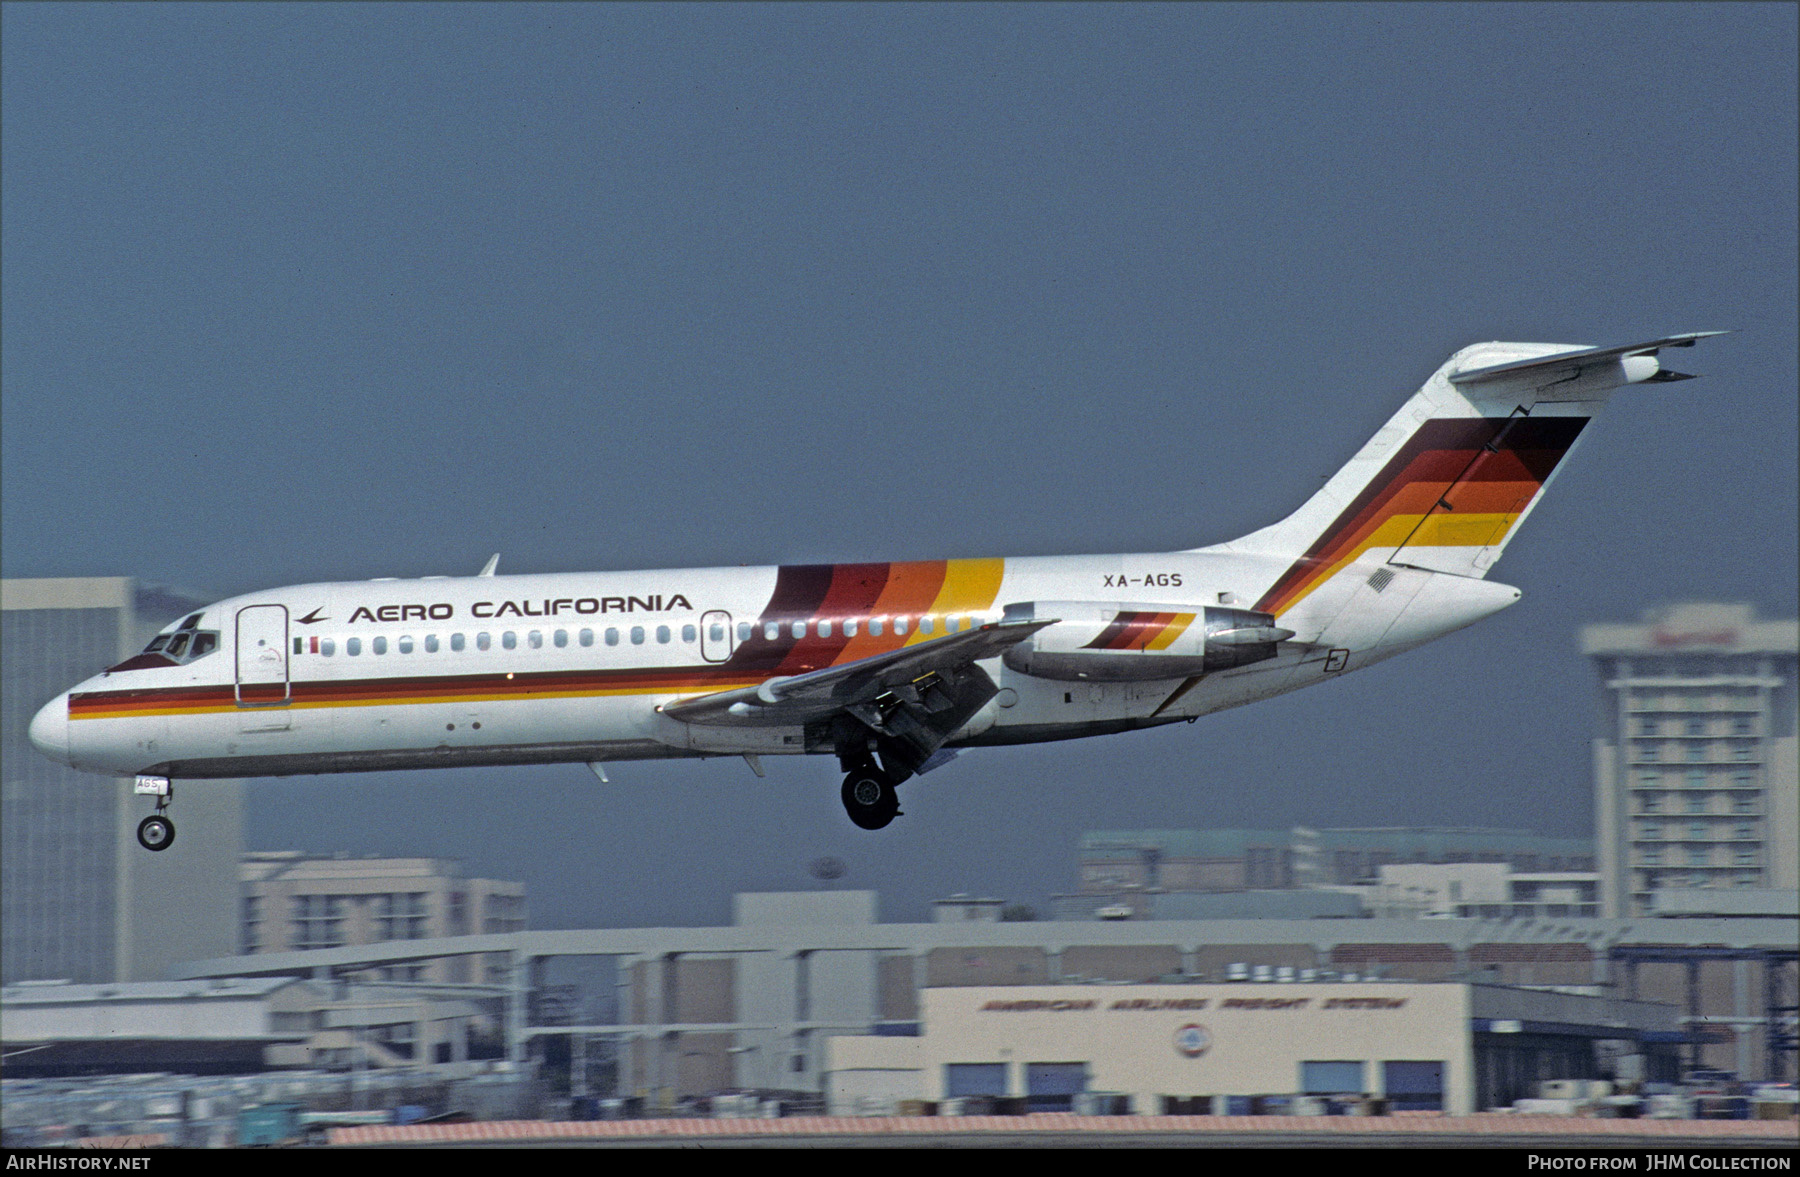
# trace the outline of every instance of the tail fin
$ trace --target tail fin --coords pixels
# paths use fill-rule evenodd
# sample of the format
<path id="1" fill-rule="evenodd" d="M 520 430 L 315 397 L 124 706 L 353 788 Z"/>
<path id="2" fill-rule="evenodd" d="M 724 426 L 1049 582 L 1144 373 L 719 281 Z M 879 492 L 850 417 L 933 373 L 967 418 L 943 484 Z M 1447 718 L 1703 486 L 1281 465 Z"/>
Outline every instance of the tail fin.
<path id="1" fill-rule="evenodd" d="M 1612 349 L 1524 343 L 1481 343 L 1456 352 L 1324 487 L 1288 518 L 1216 550 L 1284 557 L 1291 561 L 1253 608 L 1279 616 L 1353 564 L 1366 577 L 1387 563 L 1476 578 L 1485 577 L 1612 390 L 1627 384 L 1688 378 L 1661 368 L 1655 356 L 1662 347 L 1690 347 L 1711 332 L 1680 335 Z"/>

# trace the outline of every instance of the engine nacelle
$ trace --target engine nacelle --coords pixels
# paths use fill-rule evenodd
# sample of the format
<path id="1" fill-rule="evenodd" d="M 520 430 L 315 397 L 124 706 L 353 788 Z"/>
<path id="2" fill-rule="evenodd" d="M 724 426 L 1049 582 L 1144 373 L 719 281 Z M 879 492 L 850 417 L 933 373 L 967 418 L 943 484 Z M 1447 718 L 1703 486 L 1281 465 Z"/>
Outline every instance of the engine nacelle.
<path id="1" fill-rule="evenodd" d="M 1019 673 L 1053 680 L 1134 681 L 1189 677 L 1275 658 L 1277 643 L 1295 636 L 1292 630 L 1276 628 L 1271 614 L 1235 608 L 1131 603 L 1039 601 L 1006 606 L 1005 620 L 1057 619 L 1056 623 L 1006 650 L 1003 664 Z"/>

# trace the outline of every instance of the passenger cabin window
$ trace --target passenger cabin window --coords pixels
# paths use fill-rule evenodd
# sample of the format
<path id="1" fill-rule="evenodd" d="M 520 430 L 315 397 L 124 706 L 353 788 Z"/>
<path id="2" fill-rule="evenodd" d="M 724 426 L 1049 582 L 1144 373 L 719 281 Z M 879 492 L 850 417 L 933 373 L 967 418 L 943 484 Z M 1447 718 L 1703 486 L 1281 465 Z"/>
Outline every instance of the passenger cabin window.
<path id="1" fill-rule="evenodd" d="M 631 627 L 630 634 L 631 644 L 640 645 L 645 642 L 646 634 L 645 628 L 640 626 Z"/>
<path id="2" fill-rule="evenodd" d="M 843 632 L 846 637 L 854 637 L 857 635 L 858 625 L 857 621 L 853 619 L 848 619 L 843 624 Z"/>
<path id="3" fill-rule="evenodd" d="M 554 634 L 553 640 L 555 647 L 560 649 L 568 647 L 569 637 L 567 630 L 557 629 Z"/>
<path id="4" fill-rule="evenodd" d="M 921 634 L 932 634 L 934 631 L 934 619 L 928 616 L 920 618 L 918 629 Z"/>
<path id="5" fill-rule="evenodd" d="M 771 621 L 766 623 L 764 627 L 764 636 L 766 640 L 771 641 L 778 640 L 780 629 L 779 623 Z"/>
<path id="6" fill-rule="evenodd" d="M 476 636 L 476 645 L 479 651 L 488 651 L 491 647 L 491 638 L 490 634 L 485 632 L 479 632 Z"/>
<path id="7" fill-rule="evenodd" d="M 720 623 L 714 622 L 709 626 L 708 633 L 709 640 L 715 642 L 723 642 L 725 639 L 726 627 Z"/>
<path id="8" fill-rule="evenodd" d="M 753 624 L 749 622 L 739 622 L 737 626 L 737 639 L 740 643 L 750 641 L 753 635 L 754 629 Z"/>
<path id="9" fill-rule="evenodd" d="M 893 627 L 895 635 L 903 635 L 907 633 L 908 625 L 908 618 L 901 616 L 894 619 Z"/>
<path id="10" fill-rule="evenodd" d="M 543 639 L 541 631 L 534 631 L 528 632 L 528 644 L 531 649 L 541 649 L 543 644 Z"/>
<path id="11" fill-rule="evenodd" d="M 335 655 L 335 641 L 331 638 L 322 638 L 320 645 L 320 651 L 322 655 L 329 657 Z"/>
<path id="12" fill-rule="evenodd" d="M 450 645 L 453 652 L 461 652 L 466 648 L 465 636 L 459 632 L 451 635 Z"/>
<path id="13" fill-rule="evenodd" d="M 659 644 L 668 644 L 672 639 L 672 632 L 669 626 L 658 626 L 656 630 L 656 639 Z"/>
<path id="14" fill-rule="evenodd" d="M 371 650 L 374 655 L 385 655 L 388 647 L 388 642 L 386 636 L 377 636 L 371 640 Z"/>
<path id="15" fill-rule="evenodd" d="M 821 620 L 818 624 L 817 631 L 820 638 L 828 638 L 832 635 L 833 623 L 829 620 Z"/>
<path id="16" fill-rule="evenodd" d="M 398 652 L 402 654 L 409 654 L 413 652 L 414 646 L 414 641 L 412 637 L 407 635 L 403 635 L 398 639 L 397 644 Z"/>
<path id="17" fill-rule="evenodd" d="M 881 618 L 871 618 L 869 621 L 869 631 L 871 636 L 878 637 L 883 636 L 884 630 L 884 620 Z"/>
<path id="18" fill-rule="evenodd" d="M 694 643 L 698 638 L 698 632 L 697 627 L 691 624 L 687 624 L 682 627 L 681 635 L 683 643 Z"/>
<path id="19" fill-rule="evenodd" d="M 359 656 L 361 652 L 361 639 L 357 637 L 351 637 L 346 640 L 345 647 L 347 656 Z"/>
<path id="20" fill-rule="evenodd" d="M 800 639 L 806 637 L 807 627 L 807 622 L 803 620 L 798 620 L 791 623 L 791 636 L 796 639 Z"/>
<path id="21" fill-rule="evenodd" d="M 590 628 L 583 628 L 579 633 L 579 644 L 583 647 L 591 647 L 594 643 L 594 631 Z"/>
<path id="22" fill-rule="evenodd" d="M 609 627 L 605 632 L 605 644 L 608 646 L 615 646 L 619 644 L 620 638 L 620 632 L 617 628 Z"/>
<path id="23" fill-rule="evenodd" d="M 517 645 L 517 634 L 513 631 L 504 631 L 502 635 L 502 647 L 508 650 L 516 649 Z"/>
<path id="24" fill-rule="evenodd" d="M 430 634 L 424 638 L 424 648 L 426 652 L 435 653 L 439 652 L 440 646 L 438 635 Z"/>

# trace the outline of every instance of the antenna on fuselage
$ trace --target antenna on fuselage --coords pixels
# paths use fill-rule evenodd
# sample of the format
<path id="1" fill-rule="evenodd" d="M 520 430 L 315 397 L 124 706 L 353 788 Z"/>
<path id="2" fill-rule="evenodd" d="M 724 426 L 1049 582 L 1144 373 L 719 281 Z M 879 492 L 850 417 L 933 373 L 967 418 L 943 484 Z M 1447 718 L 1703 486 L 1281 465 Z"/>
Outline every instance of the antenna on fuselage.
<path id="1" fill-rule="evenodd" d="M 489 559 L 477 575 L 480 577 L 494 577 L 500 557 L 500 553 L 495 553 Z"/>

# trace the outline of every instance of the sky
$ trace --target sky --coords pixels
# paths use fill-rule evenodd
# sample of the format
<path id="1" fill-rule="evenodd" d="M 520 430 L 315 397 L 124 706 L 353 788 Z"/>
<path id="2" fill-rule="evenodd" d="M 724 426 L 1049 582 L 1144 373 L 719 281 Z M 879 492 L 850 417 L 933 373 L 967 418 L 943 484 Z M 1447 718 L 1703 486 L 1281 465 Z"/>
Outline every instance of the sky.
<path id="1" fill-rule="evenodd" d="M 536 927 L 724 923 L 733 891 L 809 888 L 818 857 L 843 860 L 841 887 L 879 890 L 883 919 L 929 919 L 930 900 L 965 891 L 1034 904 L 1075 888 L 1076 841 L 1085 829 L 1465 824 L 1589 836 L 1596 685 L 1578 649 L 1578 627 L 1682 599 L 1746 600 L 1771 617 L 1799 609 L 1796 8 L 1789 4 L 1423 5 L 184 5 L 9 3 L 0 8 L 0 563 L 6 577 L 131 576 L 215 597 L 307 581 L 472 573 L 496 550 L 504 573 L 1183 549 L 1233 538 L 1292 511 L 1455 349 L 1491 338 L 1611 346 L 1683 331 L 1731 330 L 1674 363 L 1705 379 L 1626 390 L 1583 443 L 1493 573 L 1525 599 L 1472 629 L 1343 680 L 1186 725 L 1071 743 L 974 751 L 901 789 L 906 815 L 878 834 L 848 824 L 831 758 L 770 758 L 762 781 L 737 760 L 616 764 L 603 785 L 580 765 L 259 780 L 249 783 L 248 846 L 455 857 L 474 875 L 526 881 Z"/>

